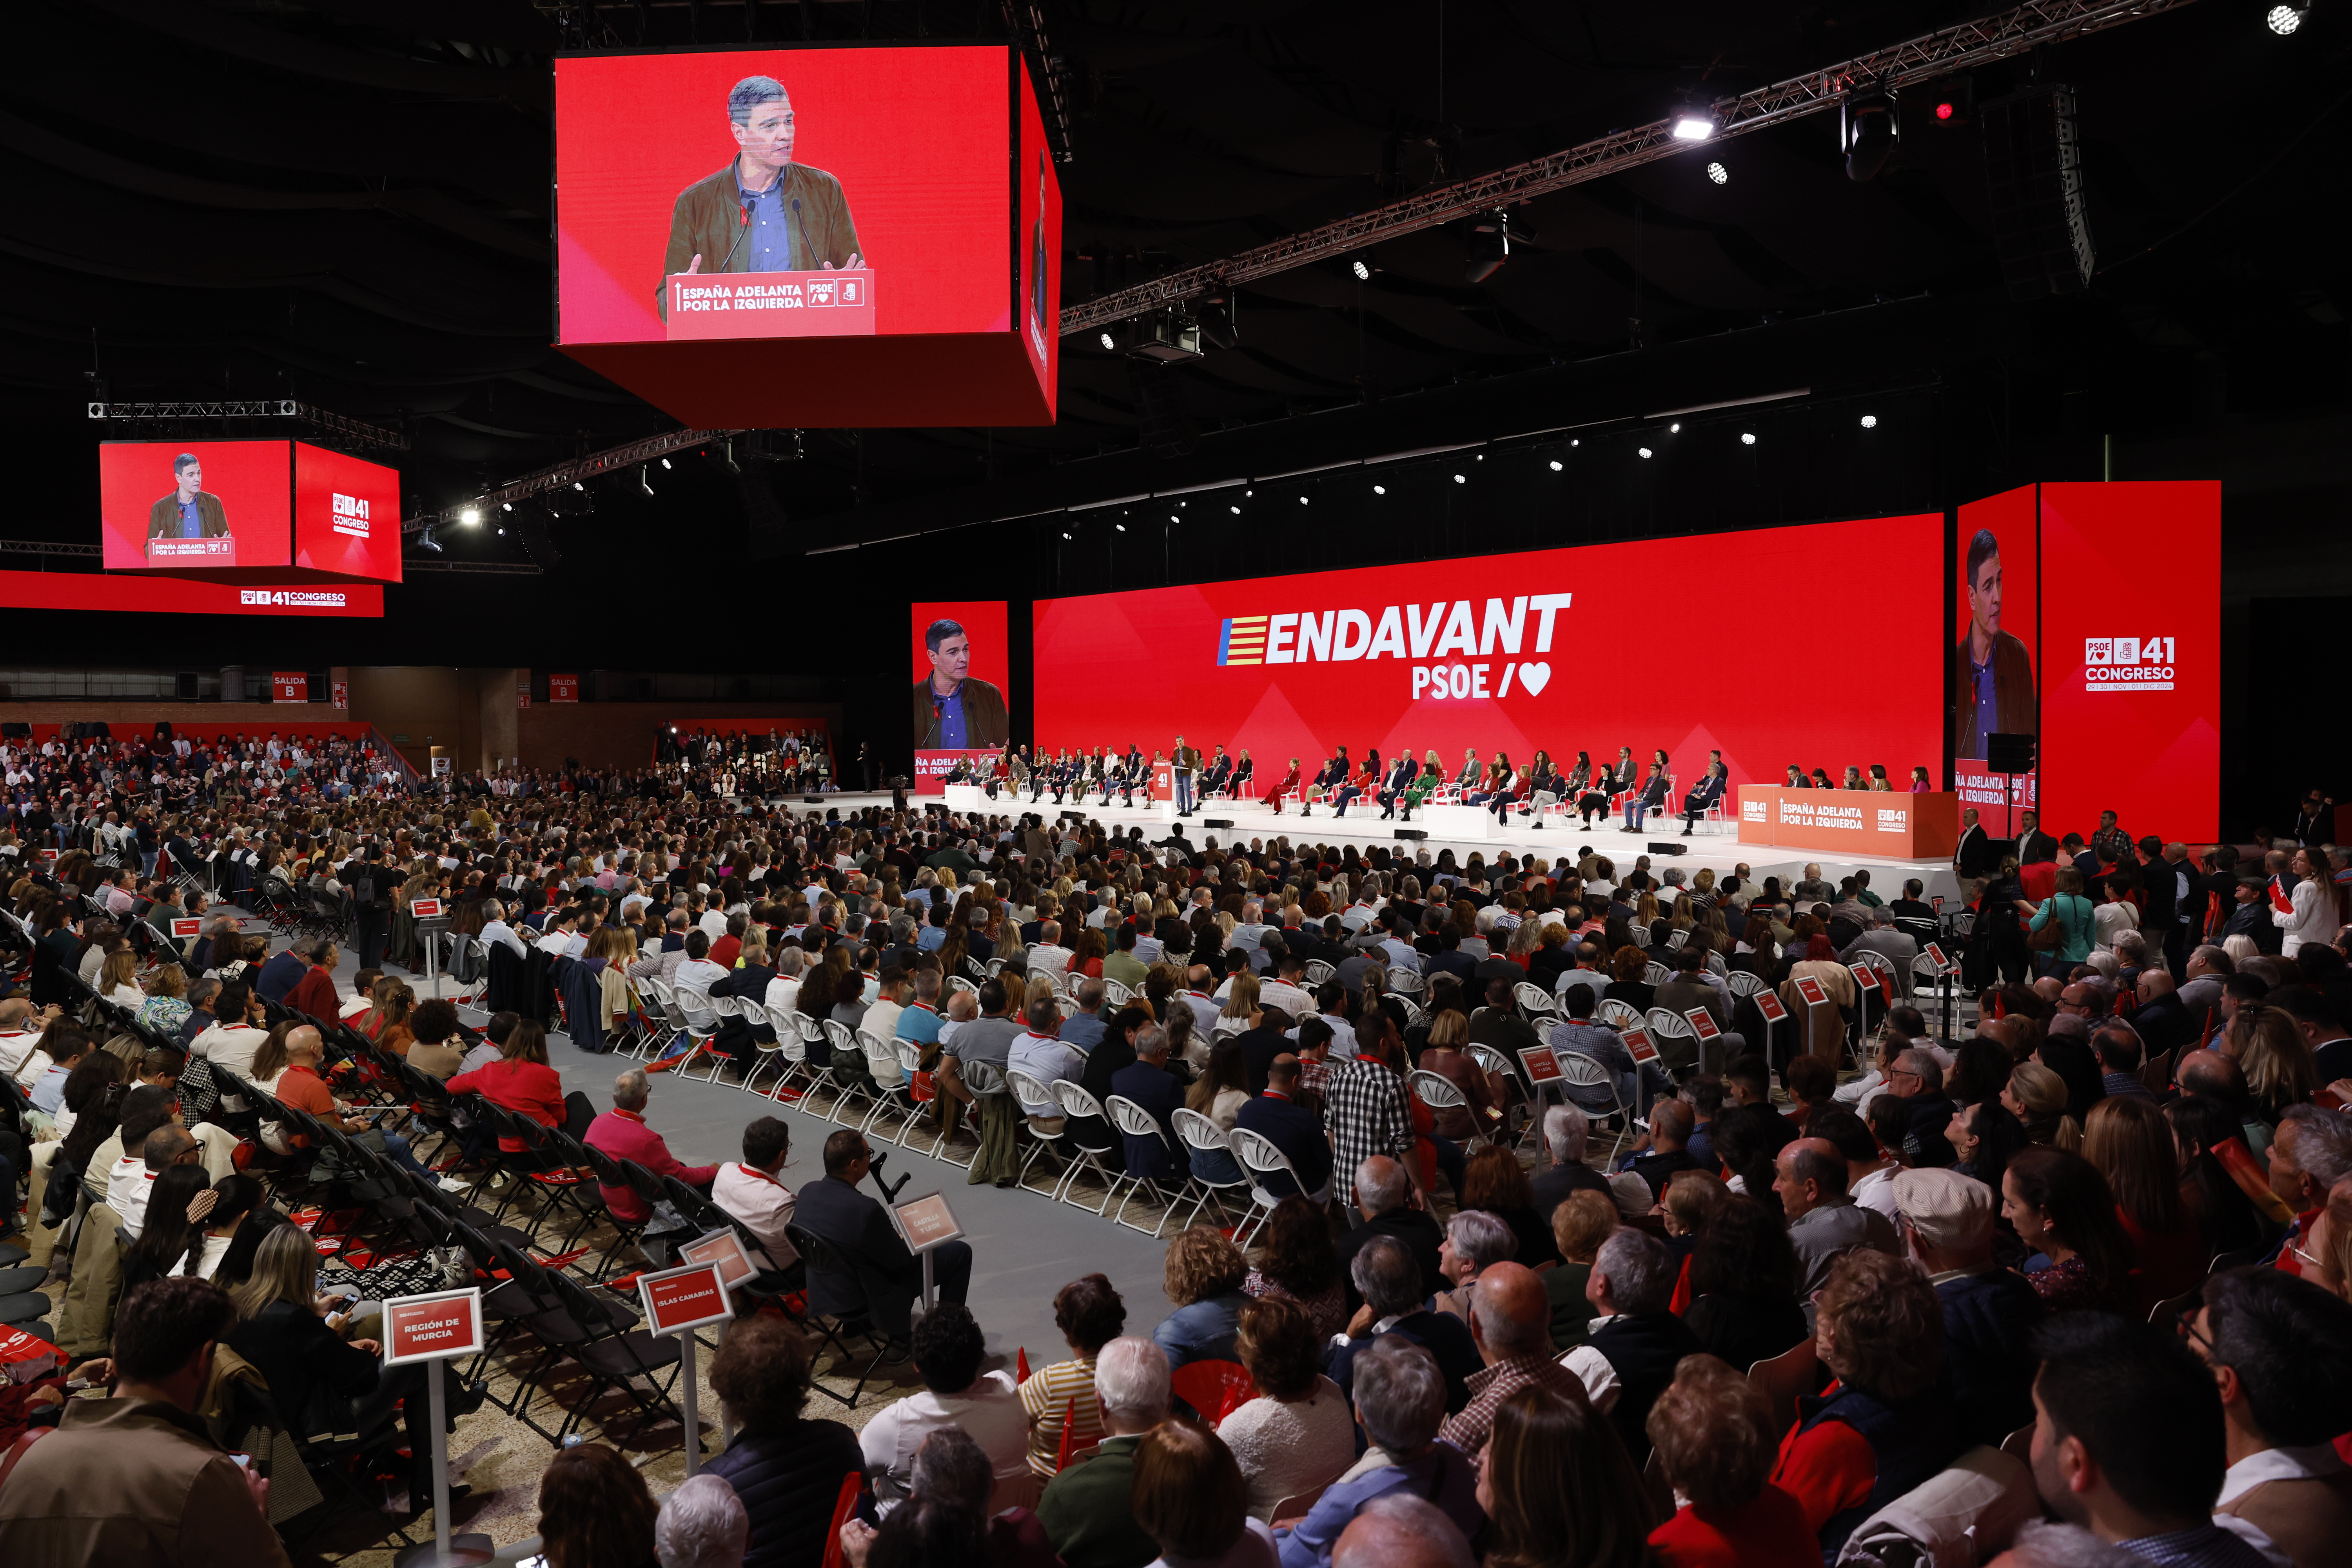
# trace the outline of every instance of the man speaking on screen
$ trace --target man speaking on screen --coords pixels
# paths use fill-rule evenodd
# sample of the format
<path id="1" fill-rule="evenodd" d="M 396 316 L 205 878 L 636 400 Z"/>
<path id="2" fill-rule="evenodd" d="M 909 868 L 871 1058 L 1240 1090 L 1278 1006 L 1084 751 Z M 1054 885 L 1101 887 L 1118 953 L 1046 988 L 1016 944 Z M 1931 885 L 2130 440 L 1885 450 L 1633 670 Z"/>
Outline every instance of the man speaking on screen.
<path id="1" fill-rule="evenodd" d="M 764 272 L 858 268 L 866 266 L 843 188 L 835 175 L 793 161 L 796 121 L 784 86 L 769 76 L 752 76 L 737 82 L 727 96 L 727 112 L 738 153 L 728 166 L 686 188 L 677 198 L 656 301 L 666 320 L 667 276 L 707 272 Z"/>
<path id="2" fill-rule="evenodd" d="M 197 456 L 184 452 L 173 458 L 174 489 L 150 507 L 149 539 L 189 540 L 225 537 L 228 532 L 224 506 L 217 497 L 202 489 L 202 467 Z"/>
<path id="3" fill-rule="evenodd" d="M 1965 559 L 1967 601 L 1971 621 L 1955 660 L 1959 686 L 1954 704 L 1954 755 L 1960 758 L 1981 759 L 1986 755 L 1985 736 L 1995 733 L 2037 734 L 2038 710 L 2031 657 L 2021 640 L 2000 628 L 2003 588 L 2000 544 L 1992 531 L 1979 529 L 1972 538 Z"/>
<path id="4" fill-rule="evenodd" d="M 957 750 L 1003 746 L 1010 737 L 1005 697 L 992 683 L 969 676 L 972 652 L 969 637 L 960 622 L 944 618 L 933 621 L 925 631 L 925 644 L 932 672 L 913 689 L 913 729 L 917 750 Z"/>

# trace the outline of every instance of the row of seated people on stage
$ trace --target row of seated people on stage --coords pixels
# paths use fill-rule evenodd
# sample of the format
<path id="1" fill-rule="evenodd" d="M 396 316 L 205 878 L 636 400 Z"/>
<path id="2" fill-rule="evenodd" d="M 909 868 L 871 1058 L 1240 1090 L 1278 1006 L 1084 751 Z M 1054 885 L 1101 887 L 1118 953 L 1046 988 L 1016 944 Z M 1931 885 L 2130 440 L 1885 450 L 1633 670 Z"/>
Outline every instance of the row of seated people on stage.
<path id="1" fill-rule="evenodd" d="M 1245 747 L 1232 756 L 1219 744 L 1203 759 L 1179 737 L 1173 752 L 1155 751 L 1149 759 L 1132 743 L 1126 751 L 1066 749 L 1030 761 L 1028 747 L 1006 747 L 985 783 L 992 800 L 1002 785 L 1036 804 L 1050 791 L 1055 801 L 1109 805 L 1114 795 L 1130 808 L 1139 789 L 1147 792 L 1156 768 L 1172 767 L 1182 815 L 1189 815 L 1192 785 L 1201 798 L 1261 799 L 1279 815 L 1289 801 L 1306 816 L 1315 803 L 1328 804 L 1339 819 L 1359 802 L 1381 806 L 1380 818 L 1410 821 L 1412 810 L 1430 802 L 1488 808 L 1507 826 L 1514 814 L 1538 831 L 1549 809 L 1575 815 L 1585 828 L 1622 809 L 1623 831 L 1639 833 L 1651 815 L 1669 815 L 1677 786 L 1665 750 L 1655 750 L 1645 777 L 1629 747 L 1619 747 L 1615 763 L 1597 769 L 1589 752 L 1580 751 L 1564 774 L 1547 751 L 1538 749 L 1526 769 L 1515 767 L 1506 751 L 1483 760 L 1475 748 L 1465 748 L 1461 766 L 1450 773 L 1434 748 L 1415 762 L 1409 752 L 1386 763 L 1376 747 L 1354 763 L 1344 745 L 1309 773 L 1296 756 L 1259 796 L 1254 760 Z M 1719 750 L 1713 750 L 1699 781 L 1679 795 L 1685 837 L 1710 813 L 1726 809 L 1730 781 Z M 1843 784 L 1833 783 L 1826 769 L 1789 766 L 1785 787 L 1888 792 L 1894 788 L 1884 764 L 1846 767 Z M 1913 767 L 1907 789 L 1916 794 L 1934 787 L 1927 767 Z"/>

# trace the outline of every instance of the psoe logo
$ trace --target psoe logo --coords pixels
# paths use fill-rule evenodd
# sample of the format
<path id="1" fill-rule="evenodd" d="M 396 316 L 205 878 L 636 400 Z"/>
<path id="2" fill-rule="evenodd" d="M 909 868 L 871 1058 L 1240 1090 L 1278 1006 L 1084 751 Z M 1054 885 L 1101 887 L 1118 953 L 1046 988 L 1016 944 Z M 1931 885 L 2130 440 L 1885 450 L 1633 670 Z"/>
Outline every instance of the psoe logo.
<path id="1" fill-rule="evenodd" d="M 331 494 L 331 526 L 335 531 L 363 540 L 370 537 L 369 500 L 337 492 Z"/>
<path id="2" fill-rule="evenodd" d="M 1883 831 L 1902 831 L 1907 828 L 1907 808 L 1881 808 L 1876 809 L 1877 827 Z"/>
<path id="3" fill-rule="evenodd" d="M 1761 800 L 1742 800 L 1741 805 L 1743 821 L 1763 823 L 1769 821 L 1768 802 Z"/>
<path id="4" fill-rule="evenodd" d="M 2085 637 L 2084 680 L 2088 691 L 2168 691 L 2174 689 L 2176 664 L 2176 639 L 2170 636 Z"/>

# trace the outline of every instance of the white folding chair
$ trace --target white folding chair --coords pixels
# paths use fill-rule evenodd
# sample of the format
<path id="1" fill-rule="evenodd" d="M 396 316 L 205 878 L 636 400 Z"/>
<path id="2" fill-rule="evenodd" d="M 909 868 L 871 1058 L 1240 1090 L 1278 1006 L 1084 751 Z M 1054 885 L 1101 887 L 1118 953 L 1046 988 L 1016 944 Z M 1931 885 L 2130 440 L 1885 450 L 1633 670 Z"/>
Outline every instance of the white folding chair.
<path id="1" fill-rule="evenodd" d="M 1329 963 L 1320 960 L 1310 960 L 1304 966 L 1304 974 L 1310 986 L 1318 987 L 1329 982 L 1336 975 L 1336 968 Z"/>
<path id="2" fill-rule="evenodd" d="M 1668 983 L 1674 978 L 1674 971 L 1663 963 L 1653 961 L 1646 964 L 1644 972 L 1644 981 L 1654 986 Z"/>
<path id="3" fill-rule="evenodd" d="M 1106 1153 L 1118 1159 L 1123 1172 L 1123 1145 L 1116 1142 L 1116 1129 L 1112 1130 L 1113 1143 L 1107 1148 L 1093 1148 L 1079 1142 L 1068 1127 L 1065 1128 L 1069 1164 L 1054 1196 L 1058 1201 L 1077 1202 L 1070 1196 L 1081 1171 L 1090 1171 L 1103 1180 L 1105 1191 L 1102 1202 L 1093 1212 L 1099 1216 L 1107 1212 L 1111 1196 L 1115 1194 L 1119 1175 L 1102 1162 Z M 1109 1127 L 1102 1106 L 1076 1082 L 1057 1079 L 1047 1088 L 1070 1120 L 1087 1119 L 1094 1123 Z"/>
<path id="4" fill-rule="evenodd" d="M 1555 994 L 1530 982 L 1519 982 L 1513 987 L 1513 996 L 1520 1007 L 1531 1019 L 1558 1013 L 1559 1009 Z"/>
<path id="5" fill-rule="evenodd" d="M 1696 1031 L 1687 1018 L 1665 1007 L 1652 1007 L 1646 1016 L 1646 1022 L 1654 1041 L 1663 1050 L 1668 1041 L 1692 1040 L 1696 1046 L 1703 1049 L 1703 1042 L 1697 1042 Z"/>
<path id="6" fill-rule="evenodd" d="M 1277 1194 L 1265 1188 L 1265 1178 L 1278 1172 L 1286 1175 L 1295 1193 L 1302 1194 L 1318 1205 L 1328 1205 L 1331 1198 L 1333 1183 L 1328 1183 L 1321 1193 L 1307 1193 L 1295 1167 L 1280 1148 L 1264 1135 L 1237 1126 L 1230 1135 L 1230 1146 L 1246 1172 L 1252 1173 L 1251 1194 L 1254 1207 L 1249 1220 L 1234 1234 L 1234 1244 L 1245 1249 L 1286 1194 Z"/>
<path id="7" fill-rule="evenodd" d="M 1135 994 L 1129 987 L 1119 982 L 1105 979 L 1103 984 L 1107 1006 L 1113 1009 L 1125 1008 Z"/>
<path id="8" fill-rule="evenodd" d="M 1554 1056 L 1561 1070 L 1561 1082 L 1565 1088 L 1602 1089 L 1609 1094 L 1612 1109 L 1608 1114 L 1617 1120 L 1618 1128 L 1609 1158 L 1612 1162 L 1625 1139 L 1633 1120 L 1624 1102 L 1617 1077 L 1597 1059 L 1584 1053 L 1572 1050 L 1557 1049 Z"/>
<path id="9" fill-rule="evenodd" d="M 1409 1092 L 1437 1114 L 1452 1110 L 1469 1110 L 1469 1100 L 1452 1081 L 1434 1072 L 1425 1069 L 1413 1069 L 1406 1075 L 1406 1085 Z M 1484 1137 L 1476 1118 L 1470 1118 L 1472 1142 L 1483 1141 Z"/>
<path id="10" fill-rule="evenodd" d="M 1610 982 L 1608 975 L 1599 971 L 1578 969 L 1562 971 L 1555 984 L 1556 995 L 1564 998 L 1570 987 L 1580 987 L 1591 990 L 1597 998 Z"/>
<path id="11" fill-rule="evenodd" d="M 1597 1022 L 1620 1030 L 1641 1026 L 1644 1020 L 1641 1011 L 1621 998 L 1603 997 L 1597 1004 L 1595 1016 Z"/>
<path id="12" fill-rule="evenodd" d="M 1151 1200 L 1164 1205 L 1158 1224 L 1148 1233 L 1156 1238 L 1162 1235 L 1178 1202 L 1190 1192 L 1192 1184 L 1187 1167 L 1180 1163 L 1180 1184 L 1171 1196 L 1158 1178 L 1127 1173 L 1123 1160 L 1118 1180 L 1128 1184 L 1114 1218 L 1116 1223 L 1141 1231 L 1144 1227 L 1123 1218 L 1128 1205 L 1137 1195 L 1148 1193 Z M 1123 1096 L 1112 1095 L 1106 1100 L 1115 1127 L 1125 1137 L 1154 1139 L 1173 1159 L 1175 1152 L 1160 1123 L 1147 1110 Z"/>
<path id="13" fill-rule="evenodd" d="M 1690 934 L 1688 928 L 1671 931 L 1666 940 L 1666 944 L 1670 950 L 1678 951 L 1687 943 Z"/>
<path id="14" fill-rule="evenodd" d="M 1179 1138 L 1188 1152 L 1220 1152 L 1234 1158 L 1229 1135 L 1207 1116 L 1186 1108 L 1177 1108 L 1172 1117 Z M 1177 1228 L 1183 1229 L 1198 1218 L 1208 1203 L 1215 1202 L 1223 1222 L 1232 1219 L 1223 1202 L 1223 1194 L 1245 1188 L 1252 1185 L 1246 1172 L 1229 1181 L 1214 1182 L 1200 1174 L 1196 1167 L 1191 1173 L 1196 1197 L 1190 1214 Z"/>
<path id="15" fill-rule="evenodd" d="M 752 1067 L 737 1087 L 750 1092 L 756 1092 L 755 1079 L 772 1065 L 782 1066 L 787 1060 L 781 1053 L 783 1031 L 778 1029 L 763 1005 L 745 1000 L 740 1003 L 741 1016 L 751 1029 L 755 1056 Z"/>
<path id="16" fill-rule="evenodd" d="M 1041 1155 L 1051 1152 L 1062 1173 L 1066 1173 L 1070 1162 L 1063 1150 L 1067 1128 L 1048 1131 L 1038 1125 L 1038 1113 L 1028 1110 L 1033 1103 L 1055 1106 L 1059 1116 L 1059 1106 L 1049 1086 L 1023 1070 L 1007 1067 L 1004 1077 L 1034 1140 L 1016 1175 L 1016 1184 L 1026 1190 L 1026 1173 Z M 1061 1185 L 1059 1173 L 1053 1188 L 1045 1190 L 1049 1194 Z"/>
<path id="17" fill-rule="evenodd" d="M 1421 1005 L 1409 997 L 1399 995 L 1393 997 L 1406 1016 L 1408 1028 L 1419 1027 L 1425 1022 L 1425 1012 Z"/>

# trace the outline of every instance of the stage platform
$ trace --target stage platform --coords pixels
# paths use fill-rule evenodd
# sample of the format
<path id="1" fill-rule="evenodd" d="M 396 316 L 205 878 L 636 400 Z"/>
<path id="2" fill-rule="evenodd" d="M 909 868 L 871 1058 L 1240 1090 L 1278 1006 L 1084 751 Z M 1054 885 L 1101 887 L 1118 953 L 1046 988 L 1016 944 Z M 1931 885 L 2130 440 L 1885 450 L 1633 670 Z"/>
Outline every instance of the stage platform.
<path id="1" fill-rule="evenodd" d="M 1072 809 L 1121 831 L 1139 826 L 1156 843 L 1179 826 L 1196 849 L 1213 838 L 1224 846 L 1287 837 L 1294 843 L 1354 844 L 1360 850 L 1381 845 L 1405 854 L 1452 848 L 1458 864 L 1475 851 L 1490 865 L 1502 854 L 1571 861 L 1586 849 L 1612 859 L 1622 876 L 1652 844 L 1681 845 L 1684 854 L 1652 854 L 1651 870 L 1714 868 L 1719 879 L 1744 863 L 1756 879 L 1777 875 L 1787 885 L 1801 878 L 1806 864 L 1817 864 L 1832 884 L 1859 869 L 1870 871 L 1872 890 L 1889 901 L 1899 895 L 1905 879 L 1918 877 L 1928 898 L 1957 899 L 1961 891 L 1948 860 L 1840 859 L 1817 852 L 1740 844 L 1733 822 L 1706 824 L 1689 838 L 1682 838 L 1679 816 L 1638 835 L 1622 832 L 1617 821 L 1587 830 L 1570 817 L 1563 826 L 1556 817 L 1538 831 L 1516 815 L 1507 828 L 1498 827 L 1491 814 L 1475 813 L 1488 837 L 1477 837 L 1445 832 L 1446 824 L 1416 812 L 1412 823 L 1381 819 L 1378 805 L 1335 819 L 1323 805 L 1303 819 L 1294 808 L 1278 815 L 1262 802 L 1211 802 L 1181 824 L 1169 824 L 1155 805 L 1055 805 L 1050 793 L 1037 803 L 1001 795 L 987 814 L 1014 816 L 1033 812 L 1051 820 Z M 874 804 L 889 805 L 887 795 L 845 794 L 825 796 L 824 806 L 848 812 Z M 780 802 L 799 813 L 814 809 L 796 795 Z M 938 797 L 908 796 L 910 807 L 940 804 Z M 1401 840 L 1398 830 L 1427 833 L 1423 840 Z M 1231 828 L 1210 827 L 1212 821 L 1231 821 Z"/>

